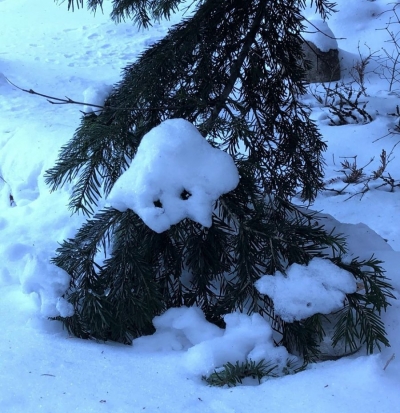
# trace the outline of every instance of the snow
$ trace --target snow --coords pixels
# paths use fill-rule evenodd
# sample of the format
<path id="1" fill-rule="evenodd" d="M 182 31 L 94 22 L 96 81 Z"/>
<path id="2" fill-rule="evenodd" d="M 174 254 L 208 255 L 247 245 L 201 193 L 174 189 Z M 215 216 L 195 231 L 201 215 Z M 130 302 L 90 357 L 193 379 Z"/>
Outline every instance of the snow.
<path id="1" fill-rule="evenodd" d="M 99 110 L 98 106 L 103 106 L 106 99 L 111 92 L 113 87 L 112 85 L 103 84 L 99 83 L 98 85 L 91 85 L 83 91 L 83 100 L 85 104 L 83 107 L 83 112 L 86 114 L 94 113 L 99 115 Z"/>
<path id="2" fill-rule="evenodd" d="M 222 365 L 233 360 L 242 362 L 249 360 L 258 362 L 266 358 L 283 369 L 289 356 L 284 347 L 275 347 L 273 343 L 272 329 L 269 323 L 258 314 L 248 315 L 240 313 L 227 314 L 224 318 L 226 329 L 219 328 L 205 320 L 203 312 L 197 307 L 170 308 L 160 316 L 155 317 L 153 323 L 157 331 L 151 336 L 140 337 L 134 341 L 134 349 L 139 352 L 158 351 L 162 352 L 173 351 L 182 351 L 183 355 L 181 365 L 186 374 L 194 378 L 209 374 Z"/>
<path id="3" fill-rule="evenodd" d="M 337 49 L 338 45 L 335 36 L 332 31 L 329 27 L 327 22 L 320 19 L 315 18 L 311 18 L 306 21 L 304 30 L 303 37 L 306 41 L 312 42 L 317 48 L 323 52 L 327 52 L 332 49 Z"/>
<path id="4" fill-rule="evenodd" d="M 198 131 L 194 125 L 183 119 L 169 119 L 154 128 L 143 137 L 136 154 L 130 166 L 121 176 L 114 185 L 107 199 L 111 206 L 123 212 L 129 208 L 136 212 L 151 229 L 159 233 L 163 232 L 184 219 L 189 218 L 199 223 L 205 227 L 210 227 L 212 223 L 213 204 L 222 195 L 236 188 L 239 181 L 239 175 L 233 160 L 230 155 L 223 151 L 212 147 L 208 142 Z"/>
<path id="5" fill-rule="evenodd" d="M 23 292 L 27 294 L 33 293 L 37 293 L 40 303 L 40 310 L 43 316 L 48 317 L 55 317 L 61 315 L 59 308 L 61 308 L 60 301 L 61 297 L 68 288 L 70 280 L 70 276 L 63 270 L 53 265 L 47 261 L 36 256 L 31 253 L 26 258 L 26 263 L 20 277 Z M 62 313 L 68 312 L 63 309 Z M 62 306 L 65 308 L 65 304 Z"/>
<path id="6" fill-rule="evenodd" d="M 50 315 L 70 315 L 72 308 L 60 296 L 67 286 L 70 278 L 50 262 L 59 242 L 72 236 L 84 221 L 84 217 L 70 214 L 67 208 L 70 186 L 51 194 L 43 179 L 43 172 L 53 166 L 59 150 L 70 138 L 79 124 L 81 105 L 51 105 L 44 99 L 23 93 L 6 82 L 5 77 L 23 87 L 80 101 L 86 89 L 86 103 L 96 104 L 104 100 L 102 85 L 114 85 L 120 78 L 121 69 L 136 58 L 144 48 L 164 35 L 170 22 L 157 23 L 148 31 L 139 31 L 129 22 L 116 25 L 109 20 L 110 2 L 104 2 L 105 14 L 91 15 L 84 9 L 68 14 L 65 4 L 27 0 L 1 0 L 0 5 L 0 39 L 0 258 L 0 332 L 0 411 L 8 413 L 69 412 L 87 413 L 91 412 L 236 413 L 267 411 L 271 413 L 325 412 L 397 413 L 400 402 L 400 303 L 394 299 L 383 317 L 391 346 L 374 355 L 366 356 L 363 351 L 350 357 L 311 365 L 304 372 L 265 381 L 260 385 L 248 385 L 230 389 L 210 388 L 201 380 L 200 375 L 227 361 L 267 358 L 284 363 L 287 356 L 283 347 L 279 350 L 271 345 L 271 328 L 261 317 L 235 313 L 226 316 L 227 328 L 223 330 L 207 322 L 199 308 L 172 309 L 154 320 L 156 334 L 135 340 L 133 346 L 80 340 L 69 336 L 59 323 L 46 319 Z M 350 186 L 340 195 L 330 192 L 320 193 L 313 206 L 328 230 L 334 229 L 348 237 L 348 257 L 369 258 L 373 253 L 383 264 L 399 298 L 400 280 L 398 270 L 400 259 L 400 191 L 374 185 L 362 197 L 355 194 L 360 187 Z M 379 166 L 379 155 L 384 148 L 388 154 L 400 139 L 395 135 L 384 137 L 397 119 L 387 113 L 395 113 L 398 97 L 388 92 L 388 82 L 371 70 L 372 62 L 366 79 L 368 110 L 375 115 L 373 122 L 363 125 L 329 126 L 326 121 L 327 108 L 309 98 L 313 114 L 329 147 L 325 155 L 327 181 L 342 176 L 340 162 L 346 156 L 356 156 L 359 165 L 366 165 L 372 156 L 376 158 L 365 170 L 370 173 Z M 390 15 L 380 13 L 393 7 L 383 0 L 348 2 L 338 0 L 338 12 L 328 22 L 341 51 L 343 73 L 349 75 L 352 65 L 359 59 L 358 45 L 362 53 L 391 47 L 384 29 Z M 400 159 L 398 145 L 388 169 L 394 178 L 399 179 Z M 332 267 L 322 274 L 319 260 L 316 276 L 331 281 Z M 303 307 L 301 303 L 292 312 L 297 318 Z M 126 191 L 126 202 L 132 202 L 132 193 Z M 331 301 L 332 289 L 323 288 Z M 394 353 L 396 358 L 384 369 Z M 339 288 L 348 287 L 344 279 Z M 179 21 L 178 13 L 171 23 Z M 303 266 L 300 273 L 308 274 Z"/>
<path id="7" fill-rule="evenodd" d="M 156 316 L 153 320 L 153 324 L 156 330 L 153 336 L 146 336 L 135 339 L 135 349 L 147 351 L 150 349 L 159 351 L 178 350 L 185 350 L 206 340 L 210 340 L 223 335 L 223 330 L 215 325 L 207 322 L 201 309 L 194 307 L 182 307 L 178 308 L 171 308 L 160 316 Z"/>
<path id="8" fill-rule="evenodd" d="M 273 364 L 278 366 L 278 371 L 283 369 L 286 364 L 288 357 L 288 353 L 284 347 L 275 347 L 273 341 L 272 335 L 273 331 L 269 323 L 258 314 L 249 315 L 238 313 L 226 314 L 224 318 L 226 326 L 223 336 L 205 340 L 190 348 L 184 356 L 183 360 L 186 368 L 192 375 L 197 376 L 210 374 L 217 368 L 233 360 L 241 362 L 248 360 L 258 362 L 264 359 Z"/>
<path id="9" fill-rule="evenodd" d="M 74 314 L 74 310 L 73 305 L 66 300 L 62 297 L 58 297 L 57 300 L 56 304 L 57 316 L 58 314 L 62 317 L 70 317 Z"/>
<path id="10" fill-rule="evenodd" d="M 287 274 L 283 274 L 279 271 L 273 275 L 266 275 L 260 278 L 256 283 L 256 287 L 262 294 L 266 294 L 273 300 L 275 312 L 286 322 L 291 322 L 304 319 L 318 313 L 325 314 L 329 314 L 342 308 L 346 293 L 354 293 L 357 288 L 354 277 L 348 272 L 336 266 L 327 259 L 317 258 L 313 258 L 308 265 L 293 264 L 288 267 Z"/>

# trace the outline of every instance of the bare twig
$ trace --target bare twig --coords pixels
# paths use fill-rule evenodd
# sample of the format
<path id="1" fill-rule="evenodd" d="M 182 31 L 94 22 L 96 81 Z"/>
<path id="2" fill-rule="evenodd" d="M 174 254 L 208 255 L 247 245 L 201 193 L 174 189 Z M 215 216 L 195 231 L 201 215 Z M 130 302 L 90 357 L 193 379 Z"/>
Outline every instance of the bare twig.
<path id="1" fill-rule="evenodd" d="M 360 196 L 361 198 L 371 189 L 370 185 L 373 181 L 379 183 L 379 185 L 374 184 L 374 189 L 385 187 L 389 188 L 389 192 L 394 192 L 395 188 L 400 188 L 400 181 L 393 178 L 387 170 L 388 165 L 394 158 L 393 156 L 394 150 L 400 143 L 400 141 L 394 145 L 388 154 L 383 148 L 379 157 L 380 162 L 380 166 L 367 175 L 365 172 L 365 168 L 373 162 L 375 158 L 371 158 L 370 161 L 363 166 L 359 167 L 357 164 L 357 156 L 347 157 L 343 157 L 345 161 L 341 161 L 342 170 L 335 171 L 341 173 L 345 176 L 337 176 L 325 182 L 325 186 L 324 190 L 336 193 L 337 195 L 341 195 L 350 192 L 346 190 L 352 185 L 362 184 L 363 188 L 349 195 L 346 201 L 356 196 Z M 340 189 L 327 187 L 342 182 L 344 184 Z M 349 158 L 353 158 L 353 162 L 348 161 Z"/>
<path id="2" fill-rule="evenodd" d="M 32 89 L 25 89 L 17 85 L 12 82 L 7 78 L 5 78 L 8 83 L 18 89 L 24 92 L 46 98 L 49 103 L 54 104 L 73 104 L 94 107 L 99 108 L 93 112 L 97 112 L 106 109 L 124 110 L 133 111 L 153 111 L 177 109 L 181 109 L 184 107 L 178 106 L 164 107 L 136 108 L 99 105 L 86 102 L 82 102 L 74 100 L 68 97 L 62 98 L 52 96 L 37 92 Z"/>
<path id="3" fill-rule="evenodd" d="M 305 21 L 317 31 L 304 31 L 304 33 L 313 34 L 318 32 L 331 39 L 336 40 L 346 40 L 346 38 L 342 37 L 335 37 L 328 34 L 322 31 L 308 19 L 306 18 L 304 18 Z M 304 39 L 303 37 L 303 41 L 307 41 Z"/>
<path id="4" fill-rule="evenodd" d="M 388 360 L 385 365 L 383 369 L 385 371 L 388 366 L 395 358 L 395 353 L 393 353 L 391 357 Z"/>
<path id="5" fill-rule="evenodd" d="M 364 96 L 368 96 L 366 90 L 365 82 L 367 73 L 366 69 L 370 62 L 376 55 L 377 51 L 371 53 L 371 49 L 365 44 L 369 51 L 368 55 L 364 57 L 361 52 L 360 47 L 359 43 L 357 48 L 359 56 L 359 60 L 355 62 L 353 67 L 350 70 L 350 74 L 354 80 L 359 86 Z"/>
<path id="6" fill-rule="evenodd" d="M 392 29 L 392 25 L 400 25 L 400 16 L 397 10 L 399 3 L 395 1 L 393 8 L 380 14 L 382 15 L 389 12 L 391 15 L 385 27 L 377 30 L 385 30 L 389 36 L 389 40 L 384 41 L 387 43 L 391 43 L 393 50 L 389 51 L 383 47 L 382 48 L 383 56 L 377 56 L 375 60 L 379 65 L 378 73 L 380 77 L 388 82 L 389 86 L 389 91 L 392 91 L 394 86 L 398 84 L 400 77 L 400 43 L 399 32 L 396 28 L 394 32 Z"/>
<path id="7" fill-rule="evenodd" d="M 315 90 L 309 89 L 311 93 L 321 105 L 326 106 L 332 116 L 327 116 L 330 121 L 330 126 L 338 126 L 353 123 L 361 123 L 365 124 L 371 122 L 374 118 L 367 112 L 366 108 L 368 101 L 363 100 L 362 95 L 366 95 L 365 87 L 354 87 L 355 80 L 349 83 L 339 82 L 341 83 L 336 82 L 333 87 L 331 84 L 327 85 L 323 83 L 320 84 L 324 91 L 324 99 L 319 95 L 318 86 Z M 359 67 L 361 72 L 363 68 Z"/>
<path id="8" fill-rule="evenodd" d="M 6 81 L 13 86 L 22 91 L 31 94 L 37 95 L 46 98 L 49 103 L 54 104 L 74 104 L 85 105 L 95 107 L 102 109 L 104 109 L 104 106 L 82 102 L 76 101 L 69 98 L 68 97 L 62 98 L 55 97 L 37 92 L 32 89 L 25 89 L 16 85 L 7 78 L 6 77 Z"/>

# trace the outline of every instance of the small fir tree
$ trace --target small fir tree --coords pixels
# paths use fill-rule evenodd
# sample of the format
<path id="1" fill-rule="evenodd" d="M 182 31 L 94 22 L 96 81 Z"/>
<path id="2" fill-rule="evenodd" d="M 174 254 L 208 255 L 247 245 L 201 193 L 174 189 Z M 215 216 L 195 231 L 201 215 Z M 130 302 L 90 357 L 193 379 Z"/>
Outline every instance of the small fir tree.
<path id="1" fill-rule="evenodd" d="M 363 291 L 348 295 L 344 308 L 338 315 L 334 339 L 336 343 L 342 340 L 352 349 L 365 342 L 369 351 L 381 343 L 388 345 L 379 313 L 387 307 L 391 289 L 377 260 L 344 264 L 340 258 L 346 247 L 343 239 L 324 230 L 311 213 L 292 204 L 291 199 L 296 193 L 310 203 L 322 187 L 323 165 L 322 154 L 326 146 L 300 97 L 305 92 L 304 83 L 305 68 L 302 51 L 303 0 L 197 0 L 192 15 L 170 29 L 166 36 L 143 53 L 137 61 L 124 69 L 122 78 L 107 99 L 101 114 L 84 116 L 72 140 L 62 148 L 56 165 L 47 172 L 47 182 L 53 191 L 67 182 L 75 182 L 69 206 L 73 211 L 87 213 L 88 219 L 73 239 L 63 241 L 53 261 L 71 275 L 71 285 L 65 296 L 75 309 L 72 317 L 59 317 L 71 333 L 84 338 L 110 339 L 130 343 L 133 338 L 153 331 L 152 318 L 170 307 L 198 305 L 212 322 L 223 326 L 222 315 L 237 310 L 252 313 L 257 312 L 268 318 L 290 352 L 301 354 L 306 361 L 317 358 L 319 344 L 323 338 L 322 316 L 318 314 L 301 321 L 286 323 L 274 313 L 273 302 L 256 290 L 253 283 L 263 275 L 285 270 L 292 263 L 306 264 L 314 257 L 324 257 L 351 272 L 366 287 Z M 135 155 L 142 137 L 155 126 L 169 118 L 184 118 L 195 124 L 213 145 L 230 153 L 234 158 L 241 177 L 238 188 L 217 200 L 212 226 L 208 228 L 186 219 L 160 235 L 149 229 L 133 211 L 121 212 L 111 208 L 97 209 L 99 199 L 106 196 Z M 154 20 L 170 16 L 183 1 L 179 0 L 114 0 L 112 18 L 118 21 L 127 18 L 146 28 Z M 315 5 L 324 19 L 334 6 L 326 0 L 316 0 Z M 93 10 L 102 6 L 103 0 L 87 0 L 87 6 Z M 83 0 L 69 0 L 68 7 L 83 6 Z"/>

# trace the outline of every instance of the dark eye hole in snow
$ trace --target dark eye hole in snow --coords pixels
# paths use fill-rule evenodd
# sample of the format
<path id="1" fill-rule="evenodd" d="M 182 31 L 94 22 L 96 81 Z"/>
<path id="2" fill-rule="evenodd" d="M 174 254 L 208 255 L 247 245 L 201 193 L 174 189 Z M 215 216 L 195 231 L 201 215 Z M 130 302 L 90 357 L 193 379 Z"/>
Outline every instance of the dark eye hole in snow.
<path id="1" fill-rule="evenodd" d="M 180 195 L 180 197 L 182 200 L 186 200 L 190 198 L 192 195 L 192 194 L 188 192 L 188 191 L 184 189 Z"/>
<path id="2" fill-rule="evenodd" d="M 180 197 L 182 200 L 186 200 L 190 198 L 192 195 L 191 193 L 184 189 L 183 190 L 180 195 Z M 162 202 L 158 199 L 153 202 L 153 203 L 156 208 L 163 208 Z"/>

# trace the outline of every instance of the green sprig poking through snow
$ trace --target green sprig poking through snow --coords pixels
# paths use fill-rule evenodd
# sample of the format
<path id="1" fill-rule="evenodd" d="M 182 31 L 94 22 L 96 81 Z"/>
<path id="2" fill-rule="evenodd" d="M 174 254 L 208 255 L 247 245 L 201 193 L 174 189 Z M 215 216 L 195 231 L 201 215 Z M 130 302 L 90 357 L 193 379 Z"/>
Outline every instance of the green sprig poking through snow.
<path id="1" fill-rule="evenodd" d="M 381 350 L 381 344 L 388 347 L 390 346 L 386 333 L 384 324 L 380 317 L 382 310 L 385 311 L 390 304 L 388 300 L 397 298 L 393 295 L 393 288 L 385 274 L 385 270 L 381 267 L 382 261 L 372 257 L 369 260 L 363 260 L 353 259 L 350 263 L 346 263 L 339 259 L 331 260 L 338 266 L 352 273 L 357 281 L 359 286 L 358 291 L 351 294 L 347 294 L 345 305 L 341 310 L 336 313 L 336 317 L 335 332 L 332 338 L 332 343 L 335 347 L 341 340 L 345 344 L 345 349 L 349 348 L 353 351 L 358 347 L 360 343 L 366 346 L 368 353 L 373 353 L 375 347 Z"/>
<path id="2" fill-rule="evenodd" d="M 247 360 L 241 363 L 237 360 L 235 364 L 229 362 L 223 365 L 221 368 L 215 369 L 213 373 L 208 376 L 203 376 L 202 379 L 207 382 L 208 385 L 212 386 L 221 387 L 225 386 L 232 387 L 242 384 L 245 379 L 248 378 L 256 380 L 260 383 L 267 378 L 275 378 L 284 375 L 289 375 L 304 370 L 306 364 L 300 365 L 295 361 L 291 359 L 288 359 L 286 365 L 281 372 L 278 370 L 278 366 L 263 359 L 262 361 L 256 362 L 252 360 Z"/>
<path id="3" fill-rule="evenodd" d="M 212 374 L 207 377 L 203 375 L 203 379 L 210 385 L 213 386 L 222 387 L 226 385 L 230 387 L 236 386 L 238 384 L 242 384 L 243 380 L 248 377 L 255 379 L 260 383 L 264 377 L 277 377 L 278 375 L 276 372 L 277 366 L 267 363 L 263 360 L 257 363 L 251 360 L 240 363 L 238 361 L 234 364 L 229 362 L 225 364 L 219 369 L 214 370 Z"/>

